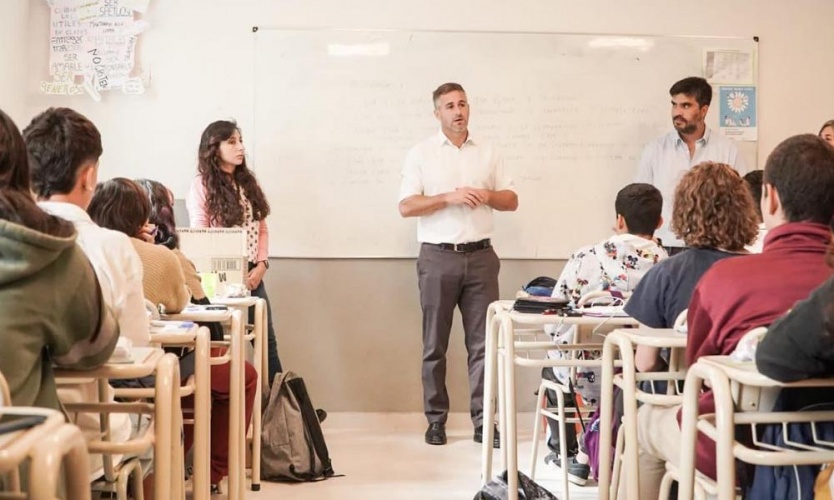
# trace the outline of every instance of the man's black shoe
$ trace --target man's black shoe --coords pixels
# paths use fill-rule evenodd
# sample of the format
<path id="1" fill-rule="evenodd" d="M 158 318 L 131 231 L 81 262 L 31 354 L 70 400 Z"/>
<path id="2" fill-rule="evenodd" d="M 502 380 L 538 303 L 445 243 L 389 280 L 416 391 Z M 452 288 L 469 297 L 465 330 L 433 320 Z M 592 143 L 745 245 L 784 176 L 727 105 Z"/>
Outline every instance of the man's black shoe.
<path id="1" fill-rule="evenodd" d="M 430 423 L 427 430 L 425 434 L 425 443 L 432 445 L 444 445 L 447 443 L 447 439 L 445 429 L 445 425 L 441 423 Z"/>
<path id="2" fill-rule="evenodd" d="M 483 426 L 476 426 L 473 438 L 475 442 L 479 443 L 483 443 Z M 493 444 L 493 448 L 500 448 L 500 435 L 498 431 L 497 426 L 495 426 L 494 429 Z"/>

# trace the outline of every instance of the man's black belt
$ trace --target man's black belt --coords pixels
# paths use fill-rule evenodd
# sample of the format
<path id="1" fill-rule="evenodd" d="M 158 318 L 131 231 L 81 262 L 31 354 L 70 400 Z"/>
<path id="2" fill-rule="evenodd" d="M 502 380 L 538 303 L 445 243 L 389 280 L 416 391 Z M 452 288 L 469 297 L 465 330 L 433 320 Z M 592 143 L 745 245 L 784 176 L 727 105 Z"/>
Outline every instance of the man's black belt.
<path id="1" fill-rule="evenodd" d="M 451 243 L 446 243 L 432 244 L 444 250 L 449 250 L 462 253 L 471 252 L 488 248 L 491 246 L 491 240 L 489 238 L 478 241 L 466 243 L 459 243 L 455 244 Z"/>

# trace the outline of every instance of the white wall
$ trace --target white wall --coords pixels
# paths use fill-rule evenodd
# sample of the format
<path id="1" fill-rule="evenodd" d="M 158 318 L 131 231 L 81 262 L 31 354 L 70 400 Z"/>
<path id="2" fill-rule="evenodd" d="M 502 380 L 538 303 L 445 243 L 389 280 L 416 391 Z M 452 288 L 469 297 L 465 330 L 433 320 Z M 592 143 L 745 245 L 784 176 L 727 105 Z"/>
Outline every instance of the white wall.
<path id="1" fill-rule="evenodd" d="M 21 97 L 26 87 L 27 53 L 25 48 L 28 41 L 26 30 L 28 23 L 29 0 L 0 0 L 0 108 L 10 116 L 19 126 L 26 115 L 25 102 Z"/>
<path id="2" fill-rule="evenodd" d="M 671 2 L 662 0 L 605 1 L 597 0 L 514 0 L 419 1 L 361 0 L 342 2 L 315 0 L 153 0 L 146 18 L 152 25 L 139 44 L 139 65 L 152 81 L 145 97 L 106 95 L 100 104 L 81 97 L 72 99 L 37 95 L 37 81 L 47 75 L 48 12 L 44 0 L 29 1 L 28 44 L 29 78 L 24 97 L 26 119 L 49 105 L 70 105 L 90 117 L 101 129 L 105 143 L 101 176 L 156 177 L 181 195 L 194 171 L 197 143 L 202 128 L 213 119 L 235 116 L 246 133 L 253 121 L 253 53 L 251 27 L 257 25 L 319 27 L 579 32 L 760 37 L 760 165 L 777 142 L 794 133 L 815 132 L 822 121 L 834 117 L 834 29 L 834 3 L 830 0 L 755 0 Z M 296 260 L 276 260 L 267 278 L 277 325 L 280 351 L 285 365 L 307 377 L 317 405 L 336 410 L 420 410 L 420 316 L 413 260 Z M 561 261 L 504 261 L 502 272 L 502 295 L 507 296 L 533 276 L 559 274 Z M 466 386 L 461 333 L 456 325 L 449 376 L 454 409 L 465 410 Z M 519 399 L 529 407 L 532 403 L 533 373 L 520 379 Z M 14 51 L 0 47 L 0 74 L 8 73 Z M 0 103 L 19 101 L 6 95 L 16 87 L 0 78 Z M 6 28 L 11 27 L 13 40 L 16 24 L 0 15 L 0 40 L 6 41 Z M 611 92 L 617 92 L 616 75 L 611 76 Z M 545 230 L 566 231 L 571 228 L 556 226 Z M 1 0 L 5 15 L 7 0 Z"/>

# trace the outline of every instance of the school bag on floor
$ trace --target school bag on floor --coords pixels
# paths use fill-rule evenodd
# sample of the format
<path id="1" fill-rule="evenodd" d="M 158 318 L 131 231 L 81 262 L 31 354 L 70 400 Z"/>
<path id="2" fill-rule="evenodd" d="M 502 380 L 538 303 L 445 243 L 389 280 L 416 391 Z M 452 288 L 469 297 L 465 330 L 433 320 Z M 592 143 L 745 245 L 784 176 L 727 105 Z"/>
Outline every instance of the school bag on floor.
<path id="1" fill-rule="evenodd" d="M 558 500 L 558 498 L 547 490 L 519 471 L 518 474 L 518 496 L 519 500 Z M 501 475 L 490 481 L 476 494 L 473 500 L 506 500 L 509 498 L 508 479 L 508 472 L 504 471 Z"/>
<path id="2" fill-rule="evenodd" d="M 312 404 L 303 380 L 292 372 L 286 372 L 275 375 L 269 399 L 263 411 L 262 428 L 261 479 L 271 481 L 295 481 L 299 482 L 323 480 L 333 476 L 334 472 L 317 415 Z"/>

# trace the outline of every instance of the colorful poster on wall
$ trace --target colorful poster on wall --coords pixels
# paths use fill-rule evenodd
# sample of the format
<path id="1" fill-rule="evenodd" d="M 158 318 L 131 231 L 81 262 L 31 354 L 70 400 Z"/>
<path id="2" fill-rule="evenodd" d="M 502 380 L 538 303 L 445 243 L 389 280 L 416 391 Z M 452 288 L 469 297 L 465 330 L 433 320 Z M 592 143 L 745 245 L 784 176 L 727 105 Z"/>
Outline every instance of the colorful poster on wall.
<path id="1" fill-rule="evenodd" d="M 147 28 L 147 22 L 135 19 L 135 12 L 146 12 L 149 0 L 47 0 L 50 10 L 50 56 L 49 73 L 53 80 L 42 82 L 40 88 L 44 94 L 75 95 L 86 93 L 99 102 L 102 91 L 117 90 L 131 94 L 142 94 L 145 89 L 142 79 L 133 75 L 135 63 L 135 49 L 138 36 Z"/>
<path id="2" fill-rule="evenodd" d="M 755 86 L 720 86 L 719 91 L 719 123 L 720 131 L 723 135 L 740 141 L 756 141 L 758 128 L 757 117 L 757 90 Z"/>

